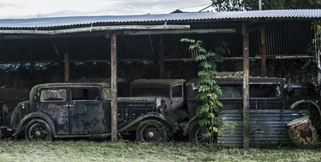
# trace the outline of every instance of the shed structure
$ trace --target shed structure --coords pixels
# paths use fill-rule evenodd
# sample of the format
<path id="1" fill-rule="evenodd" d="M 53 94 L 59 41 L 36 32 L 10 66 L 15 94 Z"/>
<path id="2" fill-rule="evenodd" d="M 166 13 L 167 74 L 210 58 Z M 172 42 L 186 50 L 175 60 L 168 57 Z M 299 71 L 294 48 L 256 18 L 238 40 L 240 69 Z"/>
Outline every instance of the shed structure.
<path id="1" fill-rule="evenodd" d="M 0 63 L 20 63 L 65 61 L 65 80 L 69 81 L 69 62 L 81 61 L 104 62 L 111 62 L 112 70 L 111 74 L 112 96 L 112 141 L 116 141 L 117 129 L 117 88 L 116 84 L 117 72 L 117 61 L 144 61 L 148 60 L 159 61 L 160 67 L 160 78 L 163 77 L 165 61 L 188 60 L 195 60 L 197 53 L 188 49 L 188 45 L 180 42 L 180 38 L 186 38 L 202 40 L 206 49 L 213 50 L 223 41 L 230 43 L 231 55 L 222 55 L 227 59 L 238 59 L 243 60 L 243 147 L 249 147 L 249 59 L 261 59 L 261 75 L 266 76 L 266 59 L 294 59 L 317 58 L 320 70 L 320 45 L 311 40 L 318 38 L 317 32 L 314 26 L 321 23 L 321 8 L 313 10 L 277 10 L 230 12 L 186 13 L 151 15 L 114 16 L 92 16 L 70 17 L 37 18 L 25 19 L 0 19 Z"/>

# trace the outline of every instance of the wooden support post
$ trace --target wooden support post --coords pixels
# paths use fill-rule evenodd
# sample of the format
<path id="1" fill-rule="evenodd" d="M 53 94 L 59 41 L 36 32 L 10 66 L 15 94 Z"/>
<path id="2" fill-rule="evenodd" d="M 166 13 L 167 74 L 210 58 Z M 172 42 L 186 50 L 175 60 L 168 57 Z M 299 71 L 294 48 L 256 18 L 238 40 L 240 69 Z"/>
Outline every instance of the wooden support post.
<path id="1" fill-rule="evenodd" d="M 159 75 L 160 79 L 163 79 L 164 77 L 164 48 L 163 37 L 161 36 L 160 35 L 159 42 L 160 47 L 159 52 Z"/>
<path id="2" fill-rule="evenodd" d="M 249 146 L 249 134 L 250 130 L 249 119 L 249 35 L 247 31 L 246 30 L 246 23 L 244 22 L 242 22 L 242 26 L 243 44 L 243 146 L 244 148 L 248 148 Z"/>
<path id="3" fill-rule="evenodd" d="M 111 97 L 111 142 L 117 142 L 118 126 L 117 127 L 118 115 L 117 117 L 118 111 L 117 92 L 117 52 L 116 33 L 111 33 L 110 41 L 111 45 L 111 88 L 112 92 Z"/>
<path id="4" fill-rule="evenodd" d="M 261 76 L 264 77 L 266 76 L 266 28 L 265 26 L 260 28 L 261 42 Z"/>
<path id="5" fill-rule="evenodd" d="M 66 53 L 64 57 L 64 61 L 65 65 L 64 63 L 65 67 L 65 82 L 69 82 L 70 78 L 70 66 L 69 57 L 69 53 Z"/>

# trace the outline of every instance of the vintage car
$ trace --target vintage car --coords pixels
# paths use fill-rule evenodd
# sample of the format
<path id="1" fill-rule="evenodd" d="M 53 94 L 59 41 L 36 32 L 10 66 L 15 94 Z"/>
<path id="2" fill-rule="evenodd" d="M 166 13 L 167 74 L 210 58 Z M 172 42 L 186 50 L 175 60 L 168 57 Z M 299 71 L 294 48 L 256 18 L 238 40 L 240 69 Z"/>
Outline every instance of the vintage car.
<path id="1" fill-rule="evenodd" d="M 111 109 L 110 86 L 106 83 L 52 83 L 36 85 L 30 90 L 30 101 L 20 102 L 10 115 L 6 106 L 2 104 L 1 119 L 1 128 L 0 135 L 3 137 L 17 136 L 21 135 L 30 140 L 46 140 L 50 141 L 54 138 L 69 138 L 78 137 L 105 138 L 111 136 Z M 137 139 L 144 142 L 157 141 L 161 141 L 164 137 L 167 129 L 171 127 L 165 119 L 165 106 L 161 97 L 126 97 L 124 98 L 118 97 L 118 133 L 123 134 L 132 133 L 136 133 Z"/>

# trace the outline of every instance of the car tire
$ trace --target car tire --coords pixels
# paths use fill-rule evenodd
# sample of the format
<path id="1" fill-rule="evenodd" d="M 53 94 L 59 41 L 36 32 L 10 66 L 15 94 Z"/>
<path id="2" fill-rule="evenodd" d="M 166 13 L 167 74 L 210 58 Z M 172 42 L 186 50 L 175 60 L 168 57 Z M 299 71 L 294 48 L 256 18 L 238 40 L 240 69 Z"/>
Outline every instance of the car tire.
<path id="1" fill-rule="evenodd" d="M 189 141 L 195 143 L 210 143 L 210 138 L 205 137 L 205 135 L 202 131 L 199 125 L 199 123 L 198 123 L 194 124 L 194 125 L 189 133 Z M 215 132 L 214 139 L 213 137 L 212 142 L 216 141 L 217 136 Z"/>
<path id="2" fill-rule="evenodd" d="M 164 130 L 164 127 L 160 122 L 152 120 L 148 120 L 140 124 L 137 129 L 136 134 L 136 135 L 138 142 L 147 143 L 157 143 L 162 142 L 166 140 L 166 130 Z"/>
<path id="3" fill-rule="evenodd" d="M 52 139 L 52 130 L 48 123 L 43 120 L 39 119 L 35 119 L 33 120 L 32 120 L 26 125 L 25 130 L 25 136 L 26 140 L 33 141 L 51 141 Z"/>

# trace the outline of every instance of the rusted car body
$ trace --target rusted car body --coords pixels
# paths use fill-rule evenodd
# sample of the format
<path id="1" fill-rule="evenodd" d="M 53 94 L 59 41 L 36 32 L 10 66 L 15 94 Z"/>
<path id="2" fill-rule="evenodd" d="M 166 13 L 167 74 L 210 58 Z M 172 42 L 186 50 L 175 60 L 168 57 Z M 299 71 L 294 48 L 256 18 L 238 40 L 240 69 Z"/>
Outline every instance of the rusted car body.
<path id="1" fill-rule="evenodd" d="M 13 136 L 24 135 L 27 140 L 50 140 L 54 138 L 90 137 L 95 138 L 103 138 L 111 136 L 111 111 L 110 86 L 106 83 L 53 83 L 51 84 L 41 84 L 33 87 L 30 93 L 30 100 L 18 104 L 11 115 L 6 110 L 5 106 L 3 106 L 1 119 L 8 119 L 6 120 L 1 120 L 1 136 Z M 166 132 L 166 126 L 169 127 L 164 116 L 164 103 L 160 97 L 128 97 L 126 98 L 118 98 L 118 130 L 120 134 L 132 132 L 136 132 L 140 140 L 144 141 L 153 140 L 159 140 L 163 132 Z M 145 135 L 143 132 L 158 134 L 153 136 L 150 134 Z M 9 119 L 5 116 L 10 116 Z"/>
<path id="2" fill-rule="evenodd" d="M 273 126 L 274 120 L 279 120 L 273 113 L 277 113 L 280 117 L 280 123 L 274 127 L 281 132 L 281 136 L 276 136 L 270 139 L 278 141 L 282 140 L 283 137 L 288 139 L 284 125 L 287 122 L 298 117 L 302 113 L 307 113 L 314 117 L 318 123 L 320 120 L 320 109 L 317 100 L 303 96 L 296 98 L 289 94 L 289 90 L 286 85 L 284 78 L 258 77 L 251 77 L 249 84 L 249 103 L 251 113 L 260 118 L 266 118 L 262 122 L 267 123 L 267 127 Z M 195 80 L 188 81 L 181 79 L 140 79 L 132 82 L 130 85 L 131 96 L 162 96 L 166 102 L 168 107 L 167 111 L 172 111 L 172 116 L 167 119 L 168 120 L 175 121 L 181 127 L 184 136 L 188 136 L 190 140 L 195 142 L 204 140 L 203 135 L 199 132 L 198 119 L 196 115 L 196 110 L 200 103 L 195 100 L 195 98 L 198 92 L 198 88 L 195 84 Z M 223 111 L 221 116 L 224 122 L 238 122 L 239 126 L 242 126 L 242 114 L 241 114 L 243 102 L 242 95 L 242 91 L 243 77 L 219 77 L 215 78 L 222 90 L 222 95 L 218 98 L 224 105 Z M 268 130 L 257 128 L 253 131 L 258 133 L 262 136 L 261 132 L 275 134 L 274 130 Z M 282 114 L 283 110 L 289 110 L 289 116 L 285 118 L 282 118 Z M 234 140 L 231 138 L 227 138 L 221 137 L 221 143 L 226 143 L 226 140 Z M 259 123 L 261 121 L 254 121 L 252 125 Z M 301 111 L 298 113 L 300 109 L 309 111 Z M 236 131 L 242 133 L 241 129 Z M 263 113 L 268 114 L 266 117 Z M 242 137 L 241 133 L 238 137 Z M 234 147 L 238 145 L 230 145 Z M 229 146 L 228 141 L 226 146 Z M 256 117 L 251 118 L 256 119 Z"/>

